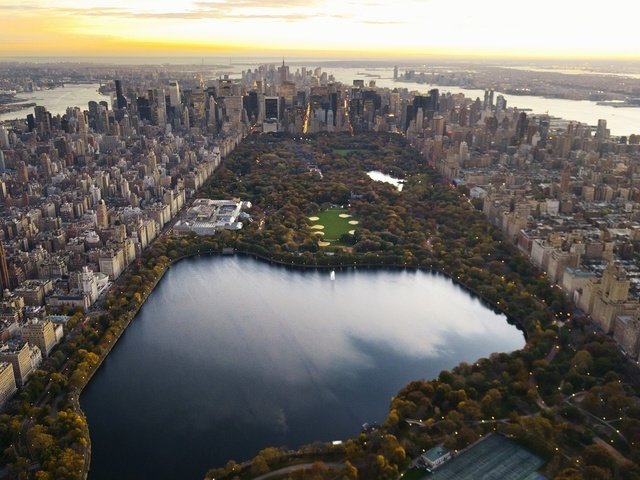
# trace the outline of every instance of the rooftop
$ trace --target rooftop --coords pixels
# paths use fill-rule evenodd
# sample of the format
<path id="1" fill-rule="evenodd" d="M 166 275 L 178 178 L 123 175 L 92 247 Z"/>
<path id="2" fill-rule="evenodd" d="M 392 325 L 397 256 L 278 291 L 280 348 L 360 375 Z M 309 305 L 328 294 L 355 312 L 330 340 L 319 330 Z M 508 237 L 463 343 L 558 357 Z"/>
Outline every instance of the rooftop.
<path id="1" fill-rule="evenodd" d="M 434 462 L 448 453 L 450 451 L 441 444 L 430 449 L 421 456 L 430 462 Z"/>

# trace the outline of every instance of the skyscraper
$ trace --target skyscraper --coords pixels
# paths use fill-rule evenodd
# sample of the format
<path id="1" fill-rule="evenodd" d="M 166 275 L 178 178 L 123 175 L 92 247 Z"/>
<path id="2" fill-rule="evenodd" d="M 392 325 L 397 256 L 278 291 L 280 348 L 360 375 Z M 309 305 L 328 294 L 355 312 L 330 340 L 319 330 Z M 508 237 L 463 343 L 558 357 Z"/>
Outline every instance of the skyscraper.
<path id="1" fill-rule="evenodd" d="M 264 97 L 264 120 L 279 120 L 279 97 Z"/>
<path id="2" fill-rule="evenodd" d="M 169 83 L 169 87 L 170 107 L 178 107 L 181 103 L 181 98 L 180 89 L 179 85 L 177 81 L 172 81 Z"/>
<path id="3" fill-rule="evenodd" d="M 283 58 L 282 65 L 282 66 L 278 68 L 279 78 L 280 82 L 278 83 L 282 84 L 288 81 L 289 75 L 289 67 L 285 65 L 284 59 Z"/>
<path id="4" fill-rule="evenodd" d="M 115 80 L 116 96 L 116 105 L 118 109 L 123 109 L 127 107 L 127 100 L 124 96 L 123 93 L 121 80 Z"/>
<path id="5" fill-rule="evenodd" d="M 599 119 L 597 124 L 596 137 L 597 139 L 601 141 L 607 138 L 607 123 L 606 119 Z"/>
<path id="6" fill-rule="evenodd" d="M 439 112 L 439 91 L 436 87 L 436 89 L 432 89 L 428 91 L 430 98 L 429 105 L 429 109 L 427 110 L 434 112 Z"/>
<path id="7" fill-rule="evenodd" d="M 51 133 L 51 116 L 44 106 L 38 105 L 34 107 L 35 119 L 35 124 L 39 134 L 40 134 L 47 138 Z"/>
<path id="8" fill-rule="evenodd" d="M 483 110 L 487 110 L 492 109 L 493 105 L 494 95 L 494 90 L 492 89 L 486 88 L 488 89 L 485 89 L 483 106 Z"/>

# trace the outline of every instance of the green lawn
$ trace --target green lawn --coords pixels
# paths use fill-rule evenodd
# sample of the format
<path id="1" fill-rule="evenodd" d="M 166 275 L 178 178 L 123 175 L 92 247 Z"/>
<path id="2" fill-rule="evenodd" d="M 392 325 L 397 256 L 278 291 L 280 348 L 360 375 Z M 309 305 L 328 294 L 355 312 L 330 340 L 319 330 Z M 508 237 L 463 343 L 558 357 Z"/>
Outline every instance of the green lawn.
<path id="1" fill-rule="evenodd" d="M 354 217 L 345 218 L 341 218 L 339 214 L 348 214 L 348 210 L 337 208 L 335 209 L 328 209 L 317 213 L 311 216 L 320 218 L 316 221 L 309 220 L 309 225 L 324 225 L 324 230 L 318 230 L 324 232 L 324 236 L 319 236 L 319 240 L 335 243 L 339 241 L 341 235 L 357 228 L 357 225 L 350 224 L 349 221 L 353 221 Z"/>
<path id="2" fill-rule="evenodd" d="M 360 151 L 357 149 L 333 149 L 333 153 L 344 157 L 353 152 Z"/>

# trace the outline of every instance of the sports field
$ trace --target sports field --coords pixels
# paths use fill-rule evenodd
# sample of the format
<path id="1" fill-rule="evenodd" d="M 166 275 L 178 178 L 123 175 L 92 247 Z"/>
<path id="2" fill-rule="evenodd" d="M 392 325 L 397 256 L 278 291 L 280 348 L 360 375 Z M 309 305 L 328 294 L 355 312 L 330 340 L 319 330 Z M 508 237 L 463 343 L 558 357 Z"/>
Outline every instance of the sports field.
<path id="1" fill-rule="evenodd" d="M 339 241 L 340 237 L 344 234 L 354 232 L 358 221 L 353 219 L 351 215 L 345 209 L 339 208 L 332 208 L 317 213 L 309 217 L 309 227 L 321 237 L 323 242 L 335 243 Z M 322 235 L 318 234 L 322 231 Z"/>
<path id="2" fill-rule="evenodd" d="M 357 151 L 359 151 L 356 149 L 333 149 L 333 153 L 345 157 L 350 153 Z"/>
<path id="3" fill-rule="evenodd" d="M 514 441 L 497 434 L 491 434 L 475 445 L 462 453 L 430 474 L 426 472 L 419 476 L 413 474 L 410 478 L 426 480 L 525 480 L 540 478 L 545 478 L 535 473 L 545 462 L 540 458 L 527 450 Z"/>

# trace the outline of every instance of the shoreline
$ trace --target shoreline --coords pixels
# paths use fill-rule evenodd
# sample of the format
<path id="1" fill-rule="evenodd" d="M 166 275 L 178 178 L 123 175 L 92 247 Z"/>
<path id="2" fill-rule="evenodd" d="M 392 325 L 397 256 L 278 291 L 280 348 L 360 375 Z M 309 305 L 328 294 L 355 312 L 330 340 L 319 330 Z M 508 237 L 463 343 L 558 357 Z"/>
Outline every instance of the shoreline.
<path id="1" fill-rule="evenodd" d="M 418 265 L 359 263 L 354 259 L 353 263 L 327 264 L 329 265 L 296 263 L 241 250 L 234 250 L 233 255 L 239 255 L 253 258 L 258 261 L 279 267 L 298 270 L 344 270 L 361 268 L 371 270 L 406 270 L 419 271 L 437 276 L 443 276 L 469 294 L 480 301 L 482 305 L 496 313 L 504 315 L 507 322 L 515 326 L 523 335 L 525 343 L 518 351 L 526 350 L 532 348 L 531 337 L 523 323 L 498 306 L 493 304 L 476 290 L 456 279 L 450 274 L 442 269 Z M 87 429 L 87 435 L 88 441 L 83 478 L 87 480 L 91 465 L 91 453 L 90 426 L 80 404 L 82 394 L 115 346 L 118 341 L 126 331 L 139 312 L 171 266 L 185 260 L 204 255 L 222 257 L 230 255 L 216 250 L 204 250 L 184 254 L 170 260 L 165 266 L 153 283 L 153 287 L 146 292 L 140 304 L 127 315 L 127 319 L 115 338 L 109 342 L 108 348 L 103 351 L 97 364 L 91 370 L 87 376 L 85 383 L 76 391 L 71 393 L 73 406 L 76 412 L 84 418 Z M 248 464 L 253 460 L 248 460 L 242 464 Z M 299 448 L 293 451 L 298 452 Z"/>

